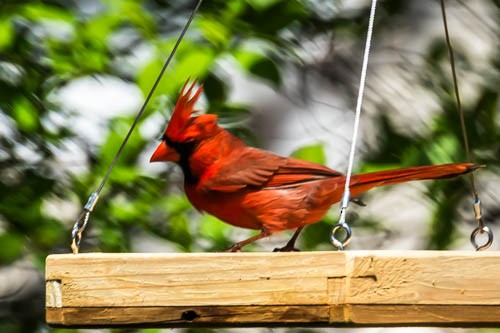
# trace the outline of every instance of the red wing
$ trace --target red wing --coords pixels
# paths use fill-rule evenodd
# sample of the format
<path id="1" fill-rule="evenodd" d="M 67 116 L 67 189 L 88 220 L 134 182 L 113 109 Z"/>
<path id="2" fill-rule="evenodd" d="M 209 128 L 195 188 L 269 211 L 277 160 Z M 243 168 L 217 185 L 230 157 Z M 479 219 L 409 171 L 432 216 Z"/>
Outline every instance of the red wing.
<path id="1" fill-rule="evenodd" d="M 341 174 L 324 166 L 301 160 L 283 157 L 276 155 L 254 148 L 247 148 L 241 153 L 233 153 L 234 157 L 230 157 L 224 160 L 224 164 L 218 163 L 214 164 L 206 174 L 200 180 L 199 187 L 206 191 L 215 190 L 213 191 L 232 192 L 248 187 L 276 188 L 293 186 L 301 183 L 338 176 L 341 176 Z"/>

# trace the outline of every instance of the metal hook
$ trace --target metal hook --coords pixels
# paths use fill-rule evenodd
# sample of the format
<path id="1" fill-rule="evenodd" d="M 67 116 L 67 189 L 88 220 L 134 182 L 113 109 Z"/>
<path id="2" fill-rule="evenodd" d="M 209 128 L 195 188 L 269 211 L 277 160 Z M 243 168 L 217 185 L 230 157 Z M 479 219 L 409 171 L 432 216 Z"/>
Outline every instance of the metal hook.
<path id="1" fill-rule="evenodd" d="M 484 226 L 482 219 L 481 206 L 481 202 L 477 195 L 473 205 L 477 227 L 473 231 L 470 236 L 470 240 L 476 251 L 480 251 L 488 249 L 492 245 L 493 241 L 493 232 L 488 226 Z M 476 237 L 478 234 L 482 234 L 487 232 L 488 238 L 484 244 L 480 245 L 477 244 Z"/>
<path id="2" fill-rule="evenodd" d="M 336 247 L 338 250 L 343 251 L 346 246 L 347 246 L 351 239 L 352 234 L 350 226 L 347 223 L 343 222 L 344 223 L 339 223 L 333 226 L 331 230 L 330 237 L 330 241 L 334 247 Z M 335 233 L 339 230 L 343 230 L 346 234 L 343 240 L 340 240 L 335 237 Z"/>
<path id="3" fill-rule="evenodd" d="M 480 251 L 488 249 L 492 244 L 493 242 L 493 233 L 491 229 L 487 226 L 483 226 L 481 227 L 476 227 L 471 234 L 470 239 L 471 242 L 477 251 Z M 487 232 L 488 238 L 484 244 L 480 245 L 477 244 L 476 237 L 478 234 L 482 234 Z"/>

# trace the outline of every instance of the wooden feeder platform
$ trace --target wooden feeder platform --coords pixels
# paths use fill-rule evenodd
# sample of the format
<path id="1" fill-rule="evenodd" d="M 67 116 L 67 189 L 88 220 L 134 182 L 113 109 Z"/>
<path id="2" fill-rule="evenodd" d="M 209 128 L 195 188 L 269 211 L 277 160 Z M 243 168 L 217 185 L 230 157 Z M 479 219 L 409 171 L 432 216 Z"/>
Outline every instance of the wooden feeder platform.
<path id="1" fill-rule="evenodd" d="M 102 253 L 49 255 L 46 262 L 46 320 L 51 326 L 68 327 L 202 327 L 345 326 L 349 327 L 372 326 L 421 326 L 500 327 L 500 252 L 426 251 L 348 251 L 344 252 L 255 253 L 206 253 L 176 254 Z"/>

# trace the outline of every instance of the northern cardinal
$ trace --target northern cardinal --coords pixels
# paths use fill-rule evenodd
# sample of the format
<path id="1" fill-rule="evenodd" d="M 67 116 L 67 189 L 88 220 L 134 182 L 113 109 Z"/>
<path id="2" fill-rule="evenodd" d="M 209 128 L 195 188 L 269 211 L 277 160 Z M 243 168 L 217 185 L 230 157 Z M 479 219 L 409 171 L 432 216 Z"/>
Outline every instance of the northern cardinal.
<path id="1" fill-rule="evenodd" d="M 287 251 L 294 250 L 294 243 L 303 227 L 321 220 L 332 204 L 340 201 L 344 191 L 345 175 L 322 165 L 301 160 L 279 156 L 270 152 L 248 146 L 217 124 L 217 116 L 213 114 L 194 115 L 194 106 L 202 91 L 202 85 L 194 92 L 195 81 L 186 89 L 187 81 L 181 92 L 170 121 L 167 126 L 161 142 L 151 157 L 151 162 L 164 161 L 176 162 L 182 169 L 184 176 L 184 186 L 186 195 L 195 208 L 213 215 L 225 222 L 238 227 L 261 230 L 259 234 L 237 243 L 230 247 L 227 251 L 239 251 L 242 247 L 262 238 L 286 229 L 296 229 L 295 233 L 286 246 L 279 250 Z M 374 187 L 417 180 L 435 179 L 452 177 L 470 172 L 480 167 L 471 163 L 458 163 L 415 167 L 353 175 L 350 184 L 351 195 L 354 197 Z"/>

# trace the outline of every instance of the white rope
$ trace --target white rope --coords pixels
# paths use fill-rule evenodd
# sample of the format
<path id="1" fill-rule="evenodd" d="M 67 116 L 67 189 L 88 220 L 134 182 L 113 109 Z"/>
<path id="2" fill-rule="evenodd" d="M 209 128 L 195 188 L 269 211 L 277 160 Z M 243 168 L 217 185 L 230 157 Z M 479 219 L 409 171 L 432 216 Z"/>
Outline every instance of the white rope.
<path id="1" fill-rule="evenodd" d="M 373 27 L 376 7 L 377 0 L 372 0 L 372 1 L 369 19 L 367 35 L 363 60 L 360 81 L 356 106 L 353 132 L 348 165 L 343 197 L 342 198 L 339 225 L 345 225 L 346 214 L 346 210 L 349 204 L 350 198 L 350 183 L 354 161 L 355 150 L 358 138 L 358 133 L 360 118 L 362 104 L 364 92 L 368 62 L 371 44 Z"/>
<path id="2" fill-rule="evenodd" d="M 358 94 L 356 107 L 355 114 L 355 118 L 354 122 L 352 140 L 350 150 L 349 159 L 344 192 L 344 197 L 349 195 L 349 186 L 353 168 L 355 151 L 358 138 L 358 131 L 359 127 L 361 110 L 364 93 L 367 69 L 371 44 L 373 27 L 376 6 L 377 0 L 372 0 L 372 2 L 369 20 L 367 36 L 363 60 Z M 342 203 L 342 208 L 347 208 L 349 201 L 348 199 L 346 203 L 344 199 Z"/>

